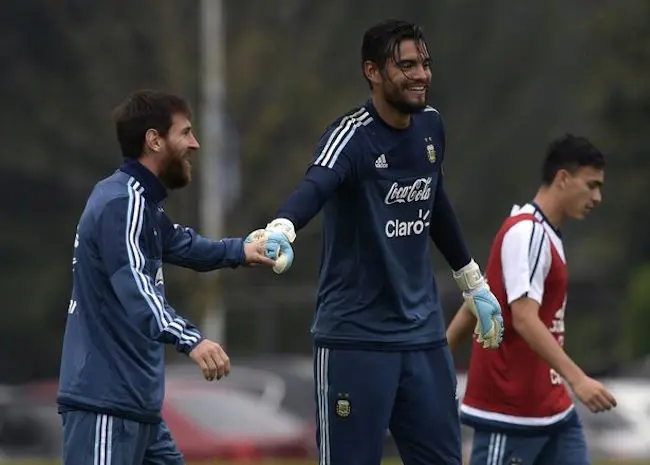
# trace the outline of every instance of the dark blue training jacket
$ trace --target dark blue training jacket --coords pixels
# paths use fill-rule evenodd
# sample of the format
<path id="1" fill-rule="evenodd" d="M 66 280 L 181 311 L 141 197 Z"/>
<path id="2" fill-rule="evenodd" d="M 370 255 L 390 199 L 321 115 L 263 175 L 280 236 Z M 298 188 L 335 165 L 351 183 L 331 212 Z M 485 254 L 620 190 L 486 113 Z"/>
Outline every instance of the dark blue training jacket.
<path id="1" fill-rule="evenodd" d="M 165 298 L 162 263 L 170 263 L 200 271 L 239 266 L 244 260 L 242 239 L 209 240 L 190 229 L 172 223 L 163 210 L 162 202 L 166 196 L 165 188 L 156 176 L 137 161 L 126 163 L 111 176 L 97 183 L 88 200 L 79 222 L 74 244 L 73 285 L 63 343 L 58 400 L 60 411 L 84 410 L 113 415 L 144 422 L 159 422 L 164 393 L 164 344 L 173 344 L 180 352 L 189 353 L 202 338 L 198 329 L 174 310 Z"/>

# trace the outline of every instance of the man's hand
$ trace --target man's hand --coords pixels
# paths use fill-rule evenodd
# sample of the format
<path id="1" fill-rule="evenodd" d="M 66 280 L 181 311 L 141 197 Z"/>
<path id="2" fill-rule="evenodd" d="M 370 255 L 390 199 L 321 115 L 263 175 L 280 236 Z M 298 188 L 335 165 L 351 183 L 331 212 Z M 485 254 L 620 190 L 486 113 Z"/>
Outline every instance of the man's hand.
<path id="1" fill-rule="evenodd" d="M 276 273 L 279 274 L 289 269 L 293 261 L 293 250 L 290 243 L 284 235 L 280 233 L 274 233 L 261 229 L 249 233 L 244 242 L 244 250 L 247 264 L 259 264 L 271 266 Z"/>
<path id="2" fill-rule="evenodd" d="M 204 338 L 189 354 L 190 358 L 196 362 L 201 369 L 206 380 L 212 381 L 216 378 L 218 380 L 229 374 L 231 367 L 229 358 L 219 344 Z"/>
<path id="3" fill-rule="evenodd" d="M 477 319 L 476 326 L 474 332 L 477 337 L 477 342 L 487 349 L 491 349 L 498 348 L 503 338 L 503 321 L 500 304 L 489 288 L 483 277 L 477 264 L 472 260 L 468 265 L 453 273 L 454 278 L 462 291 L 464 300 L 467 306 Z"/>
<path id="4" fill-rule="evenodd" d="M 603 384 L 588 376 L 584 375 L 578 381 L 571 385 L 572 390 L 578 399 L 589 408 L 592 412 L 597 413 L 609 410 L 617 405 L 616 398 L 607 390 Z"/>
<path id="5" fill-rule="evenodd" d="M 293 259 L 293 251 L 290 245 L 295 241 L 296 235 L 294 225 L 290 220 L 283 218 L 278 218 L 268 223 L 264 231 L 268 234 L 274 235 L 279 234 L 287 240 L 289 244 L 288 247 L 290 254 L 284 253 L 281 251 L 276 262 L 276 267 L 275 265 L 274 270 L 278 275 L 288 270 L 291 266 Z"/>

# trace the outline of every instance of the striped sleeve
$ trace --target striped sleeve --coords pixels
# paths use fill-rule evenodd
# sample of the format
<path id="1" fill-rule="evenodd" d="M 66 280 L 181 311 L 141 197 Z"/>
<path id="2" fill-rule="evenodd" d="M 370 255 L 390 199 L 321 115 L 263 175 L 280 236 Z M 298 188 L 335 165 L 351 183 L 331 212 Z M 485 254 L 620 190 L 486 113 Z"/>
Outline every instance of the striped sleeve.
<path id="1" fill-rule="evenodd" d="M 505 234 L 501 247 L 501 258 L 504 281 L 509 304 L 521 297 L 528 297 L 541 304 L 544 293 L 544 283 L 550 269 L 551 253 L 549 239 L 542 224 L 528 220 L 516 224 Z"/>
<path id="2" fill-rule="evenodd" d="M 145 205 L 141 187 L 133 179 L 128 188 L 128 195 L 113 199 L 104 208 L 99 219 L 100 234 L 99 247 L 99 255 L 105 266 L 115 294 L 129 318 L 143 333 L 153 340 L 175 345 L 179 351 L 189 353 L 200 341 L 202 337 L 197 328 L 181 316 L 171 307 L 155 284 L 152 274 L 157 272 L 157 267 L 162 266 L 162 262 L 153 262 L 145 256 L 146 245 L 154 240 L 152 227 L 144 227 Z"/>
<path id="3" fill-rule="evenodd" d="M 345 116 L 329 127 L 320 140 L 311 163 L 312 166 L 319 166 L 334 170 L 338 173 L 341 178 L 347 178 L 353 168 L 353 164 L 350 158 L 350 152 L 353 146 L 351 142 L 355 134 L 361 126 L 365 126 L 372 122 L 373 118 L 365 108 L 361 108 Z"/>

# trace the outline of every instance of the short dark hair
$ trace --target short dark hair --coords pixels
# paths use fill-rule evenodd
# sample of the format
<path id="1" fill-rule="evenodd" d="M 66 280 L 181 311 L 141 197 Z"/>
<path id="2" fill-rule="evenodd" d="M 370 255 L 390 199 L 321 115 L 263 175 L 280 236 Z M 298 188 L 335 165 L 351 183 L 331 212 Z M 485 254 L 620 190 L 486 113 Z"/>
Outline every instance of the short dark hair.
<path id="1" fill-rule="evenodd" d="M 152 90 L 145 89 L 136 91 L 126 98 L 119 106 L 114 109 L 113 114 L 118 141 L 124 158 L 137 159 L 142 155 L 146 132 L 150 129 L 155 129 L 163 138 L 167 135 L 172 124 L 172 117 L 176 114 L 182 114 L 191 117 L 191 111 L 187 102 L 182 98 L 173 94 Z"/>
<path id="2" fill-rule="evenodd" d="M 553 181 L 559 170 L 566 170 L 573 174 L 579 169 L 585 167 L 592 167 L 596 169 L 604 169 L 605 165 L 604 155 L 586 138 L 570 134 L 566 134 L 551 142 L 548 147 L 542 170 L 542 180 L 545 185 L 550 185 Z"/>
<path id="3" fill-rule="evenodd" d="M 426 43 L 422 27 L 406 21 L 394 19 L 389 19 L 380 22 L 371 27 L 364 33 L 361 52 L 361 64 L 363 70 L 363 65 L 366 61 L 370 61 L 378 65 L 381 71 L 385 70 L 385 66 L 389 59 L 395 59 L 398 52 L 400 43 L 404 40 L 413 40 L 417 43 Z M 364 77 L 370 86 L 370 83 L 364 72 Z"/>

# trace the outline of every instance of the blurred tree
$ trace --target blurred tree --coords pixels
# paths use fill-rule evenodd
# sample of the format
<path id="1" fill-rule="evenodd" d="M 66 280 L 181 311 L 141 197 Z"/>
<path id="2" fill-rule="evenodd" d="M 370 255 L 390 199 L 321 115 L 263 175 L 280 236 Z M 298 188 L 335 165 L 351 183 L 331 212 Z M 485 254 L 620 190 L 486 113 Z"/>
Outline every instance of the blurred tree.
<path id="1" fill-rule="evenodd" d="M 633 273 L 634 265 L 645 263 L 650 255 L 650 245 L 646 239 L 650 233 L 650 185 L 647 174 L 650 170 L 650 135 L 646 129 L 650 120 L 650 83 L 646 78 L 650 65 L 650 3 L 640 0 L 631 0 L 622 7 L 620 3 L 613 2 L 597 16 L 594 49 L 599 51 L 590 56 L 591 65 L 602 72 L 594 75 L 587 93 L 588 102 L 600 118 L 600 127 L 611 155 L 608 168 L 606 193 L 611 192 L 606 218 L 608 229 L 607 239 L 618 246 L 618 262 Z M 624 281 L 629 273 L 622 273 L 621 277 Z"/>
<path id="2" fill-rule="evenodd" d="M 650 326 L 650 263 L 646 263 L 638 267 L 630 280 L 628 287 L 628 295 L 624 305 L 622 314 L 623 318 L 623 345 L 625 349 L 625 355 L 633 359 L 639 358 L 650 354 L 650 341 L 647 330 Z"/>
<path id="3" fill-rule="evenodd" d="M 228 231 L 237 236 L 266 223 L 303 175 L 319 135 L 335 117 L 366 100 L 369 91 L 359 69 L 362 30 L 382 18 L 397 16 L 424 24 L 435 66 L 430 102 L 441 111 L 448 132 L 447 181 L 474 255 L 484 263 L 493 233 L 512 203 L 528 201 L 537 184 L 539 163 L 548 140 L 566 131 L 585 134 L 614 154 L 608 167 L 606 201 L 592 219 L 566 228 L 565 237 L 572 275 L 589 284 L 572 290 L 569 313 L 578 323 L 599 314 L 596 331 L 618 323 L 609 301 L 622 301 L 629 263 L 642 263 L 648 254 L 647 187 L 646 127 L 650 85 L 645 78 L 648 65 L 648 3 L 632 0 L 623 6 L 613 0 L 590 0 L 530 2 L 459 0 L 385 2 L 332 0 L 328 2 L 246 0 L 226 3 L 228 108 L 240 147 L 241 194 L 230 210 Z M 0 157 L 0 207 L 4 221 L 0 236 L 0 288 L 8 317 L 0 329 L 0 350 L 32 349 L 0 362 L 0 379 L 15 379 L 56 374 L 58 349 L 69 294 L 71 245 L 76 223 L 89 190 L 97 179 L 110 173 L 120 161 L 108 112 L 129 92 L 141 86 L 177 91 L 198 104 L 198 2 L 165 0 L 27 1 L 4 4 L 0 18 L 3 27 L 0 126 L 3 153 Z M 298 235 L 295 268 L 282 278 L 262 270 L 223 272 L 232 325 L 229 344 L 234 351 L 263 349 L 309 350 L 308 328 L 312 313 L 320 247 L 319 218 Z M 197 317 L 196 275 L 172 269 L 168 270 L 169 296 L 184 314 Z M 171 197 L 167 210 L 178 220 L 196 226 L 196 185 Z M 449 318 L 459 298 L 442 257 L 434 253 Z M 574 343 L 585 359 L 595 345 L 586 328 Z"/>
<path id="4" fill-rule="evenodd" d="M 582 133 L 599 141 L 597 126 L 599 114 L 583 101 L 581 89 L 588 76 L 598 74 L 576 58 L 590 51 L 594 30 L 592 20 L 607 3 L 603 1 L 547 2 L 517 4 L 504 0 L 492 1 L 489 7 L 476 0 L 429 2 L 403 1 L 398 5 L 385 2 L 283 2 L 281 9 L 260 0 L 228 4 L 228 72 L 230 109 L 242 140 L 243 174 L 241 203 L 232 212 L 229 223 L 233 233 L 240 233 L 255 225 L 265 224 L 303 175 L 319 135 L 330 122 L 345 111 L 364 102 L 369 95 L 360 71 L 360 48 L 362 31 L 377 20 L 393 16 L 415 20 L 425 26 L 434 63 L 430 102 L 440 110 L 448 130 L 447 185 L 459 213 L 474 255 L 484 263 L 493 234 L 512 204 L 528 201 L 537 187 L 539 167 L 547 142 L 566 131 Z M 291 329 L 305 335 L 313 310 L 314 286 L 320 253 L 319 218 L 298 235 L 295 268 L 286 276 L 228 274 L 229 304 L 245 302 L 247 322 L 253 312 L 265 328 L 287 311 L 295 313 L 304 326 Z M 588 224 L 571 226 L 565 238 L 573 275 L 601 279 L 611 272 L 610 262 L 618 259 L 619 248 L 606 242 L 607 233 Z M 433 252 L 442 288 L 454 292 L 444 260 Z M 581 304 L 582 296 L 573 294 L 571 311 L 587 315 L 591 311 Z M 268 298 L 256 300 L 244 295 L 252 283 Z"/>
<path id="5" fill-rule="evenodd" d="M 3 39 L 0 43 L 0 59 L 4 65 L 0 83 L 3 106 L 0 112 L 0 138 L 3 142 L 0 164 L 0 206 L 4 220 L 0 253 L 3 267 L 0 292 L 4 297 L 5 320 L 0 330 L 0 350 L 7 354 L 20 347 L 20 357 L 3 357 L 0 363 L 0 379 L 11 380 L 54 375 L 58 367 L 60 341 L 69 295 L 72 242 L 77 220 L 92 185 L 100 178 L 111 173 L 120 163 L 119 150 L 114 140 L 110 111 L 130 92 L 139 87 L 152 87 L 173 90 L 196 101 L 197 55 L 195 31 L 198 16 L 196 2 L 188 2 L 180 9 L 173 0 L 113 1 L 86 2 L 75 0 L 60 1 L 30 0 L 2 5 Z M 171 202 L 181 205 L 191 197 L 186 195 Z M 183 211 L 191 215 L 193 211 L 189 202 Z"/>
<path id="6" fill-rule="evenodd" d="M 591 71 L 583 89 L 584 104 L 598 119 L 599 139 L 610 154 L 607 161 L 605 194 L 602 211 L 598 216 L 599 237 L 583 245 L 585 250 L 610 250 L 605 261 L 592 260 L 595 266 L 607 269 L 607 281 L 601 281 L 604 286 L 620 290 L 618 301 L 611 311 L 603 313 L 607 325 L 620 321 L 622 346 L 626 357 L 639 357 L 650 353 L 650 348 L 641 329 L 648 324 L 648 313 L 650 309 L 650 274 L 648 264 L 650 257 L 650 244 L 647 239 L 650 234 L 650 185 L 647 180 L 650 169 L 650 136 L 646 129 L 650 121 L 650 84 L 646 78 L 650 67 L 650 3 L 640 0 L 622 3 L 609 0 L 594 18 L 591 52 L 585 59 L 585 64 Z"/>

